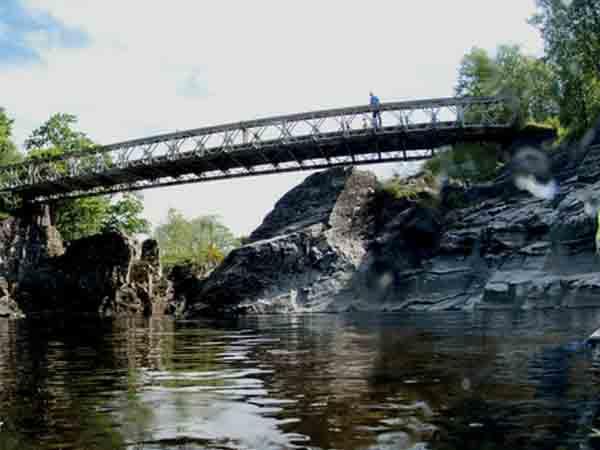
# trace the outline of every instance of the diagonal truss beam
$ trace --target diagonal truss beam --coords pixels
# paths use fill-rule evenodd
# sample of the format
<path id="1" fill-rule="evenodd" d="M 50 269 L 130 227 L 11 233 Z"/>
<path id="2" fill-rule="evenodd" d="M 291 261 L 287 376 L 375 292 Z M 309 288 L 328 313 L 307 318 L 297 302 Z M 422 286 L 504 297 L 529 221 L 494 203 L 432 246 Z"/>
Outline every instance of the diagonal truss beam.
<path id="1" fill-rule="evenodd" d="M 416 156 L 421 142 L 428 149 L 446 145 L 451 141 L 476 135 L 482 140 L 498 138 L 497 130 L 513 128 L 516 120 L 518 108 L 514 99 L 505 97 L 464 97 L 460 98 L 445 98 L 381 104 L 382 128 L 372 129 L 372 108 L 364 105 L 280 116 L 182 131 L 126 141 L 74 152 L 57 157 L 36 160 L 0 167 L 0 192 L 17 194 L 34 201 L 48 199 L 136 189 L 143 189 L 142 185 L 167 185 L 164 179 L 174 178 L 177 184 L 215 178 L 212 174 L 216 170 L 222 178 L 287 170 L 294 165 L 299 170 L 330 166 L 346 159 L 343 164 L 360 163 L 362 154 L 378 153 L 377 162 L 385 159 L 383 154 L 403 150 L 402 161 Z M 412 145 L 410 137 L 419 135 Z"/>

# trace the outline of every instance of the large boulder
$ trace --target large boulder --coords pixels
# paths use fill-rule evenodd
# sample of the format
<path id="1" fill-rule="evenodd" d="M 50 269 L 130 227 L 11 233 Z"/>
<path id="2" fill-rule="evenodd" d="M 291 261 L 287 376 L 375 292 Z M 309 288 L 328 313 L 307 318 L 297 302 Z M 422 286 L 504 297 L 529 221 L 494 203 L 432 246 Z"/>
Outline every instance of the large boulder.
<path id="1" fill-rule="evenodd" d="M 47 259 L 41 264 L 27 271 L 19 281 L 16 291 L 16 300 L 26 311 L 35 311 L 60 310 L 72 312 L 93 312 L 109 315 L 133 312 L 156 313 L 163 310 L 168 292 L 168 288 L 162 279 L 155 242 L 147 242 L 143 244 L 142 249 L 152 248 L 152 251 L 143 251 L 141 260 L 137 255 L 135 242 L 118 232 L 108 232 L 72 241 L 63 255 Z"/>
<path id="2" fill-rule="evenodd" d="M 600 282 L 597 276 L 599 260 L 595 255 L 596 220 L 585 212 L 584 201 L 589 192 L 599 192 L 600 149 L 563 146 L 551 155 L 553 171 L 560 186 L 554 199 L 540 199 L 514 187 L 509 171 L 504 171 L 496 182 L 468 187 L 447 185 L 438 199 L 413 201 L 376 194 L 376 179 L 368 173 L 352 169 L 336 169 L 312 175 L 282 198 L 250 237 L 250 243 L 230 253 L 222 264 L 204 281 L 187 279 L 194 286 L 187 300 L 187 313 L 193 315 L 229 311 L 280 312 L 415 309 L 420 310 L 491 308 L 531 308 L 600 306 Z"/>
<path id="3" fill-rule="evenodd" d="M 250 243 L 231 252 L 220 266 L 203 282 L 196 297 L 188 299 L 188 311 L 190 315 L 234 309 L 246 309 L 257 312 L 325 310 L 335 296 L 348 287 L 353 275 L 366 253 L 365 230 L 370 229 L 368 206 L 377 186 L 376 178 L 373 174 L 349 168 L 340 168 L 314 174 L 283 197 L 255 232 L 250 237 Z"/>

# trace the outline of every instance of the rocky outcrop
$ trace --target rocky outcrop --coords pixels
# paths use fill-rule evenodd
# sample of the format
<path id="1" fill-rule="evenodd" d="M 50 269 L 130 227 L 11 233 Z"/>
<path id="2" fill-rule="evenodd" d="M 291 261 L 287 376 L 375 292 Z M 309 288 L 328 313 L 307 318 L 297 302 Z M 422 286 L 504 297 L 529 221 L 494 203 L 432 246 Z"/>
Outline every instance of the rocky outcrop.
<path id="1" fill-rule="evenodd" d="M 170 283 L 163 277 L 160 265 L 158 244 L 153 240 L 146 240 L 139 250 L 136 242 L 117 232 L 109 232 L 72 241 L 65 247 L 58 231 L 53 224 L 50 205 L 26 205 L 14 216 L 0 221 L 0 317 L 22 318 L 23 313 L 46 311 L 89 312 L 111 315 L 133 312 L 142 312 L 146 314 L 162 314 L 167 307 L 168 300 L 172 295 Z"/>
<path id="2" fill-rule="evenodd" d="M 46 205 L 26 205 L 13 217 L 9 217 L 0 221 L 0 317 L 11 318 L 20 318 L 25 316 L 14 298 L 15 290 L 23 278 L 33 269 L 43 264 L 49 259 L 60 256 L 64 253 L 63 242 L 56 228 L 52 225 L 50 207 Z"/>
<path id="3" fill-rule="evenodd" d="M 552 200 L 538 199 L 514 186 L 508 171 L 492 183 L 467 188 L 447 186 L 442 192 L 439 202 L 395 200 L 377 191 L 373 174 L 353 169 L 337 169 L 313 175 L 283 197 L 250 238 L 250 243 L 230 253 L 224 262 L 205 281 L 196 283 L 194 295 L 187 299 L 189 316 L 230 311 L 277 312 L 372 310 L 392 311 L 406 309 L 430 310 L 488 308 L 531 308 L 600 306 L 600 260 L 594 254 L 595 219 L 586 214 L 583 200 L 588 192 L 600 192 L 600 180 L 589 174 L 600 173 L 600 146 L 582 148 L 562 148 L 552 154 L 552 167 L 560 188 Z"/>
<path id="4" fill-rule="evenodd" d="M 52 224 L 50 208 L 48 205 L 27 205 L 19 211 L 17 215 L 0 221 L 0 271 L 5 277 L 11 286 L 18 282 L 28 271 L 44 263 L 47 259 L 62 255 L 64 251 L 63 243 L 59 233 Z"/>
<path id="5" fill-rule="evenodd" d="M 4 278 L 0 278 L 0 318 L 18 319 L 25 317 L 25 316 L 11 295 L 8 281 Z"/>
<path id="6" fill-rule="evenodd" d="M 366 235 L 371 226 L 368 206 L 378 184 L 373 174 L 352 169 L 340 168 L 312 175 L 282 198 L 256 231 L 250 237 L 251 243 L 235 250 L 228 255 L 225 260 L 200 286 L 196 297 L 188 299 L 188 314 L 201 314 L 203 310 L 220 311 L 243 308 L 254 312 L 315 311 L 326 310 L 334 297 L 346 288 L 366 253 Z"/>
<path id="7" fill-rule="evenodd" d="M 150 240 L 143 242 L 140 256 L 135 242 L 117 232 L 109 232 L 71 241 L 64 252 L 50 251 L 52 247 L 48 240 L 40 239 L 27 241 L 22 226 L 12 218 L 9 223 L 2 224 L 8 229 L 14 226 L 17 245 L 12 247 L 31 255 L 27 264 L 10 263 L 5 266 L 6 273 L 12 278 L 15 301 L 25 313 L 44 311 L 88 312 L 110 315 L 142 312 L 146 314 L 163 313 L 169 293 L 169 284 L 162 278 L 156 241 Z M 63 249 L 57 230 L 47 224 L 45 228 L 39 228 L 33 236 L 53 236 L 56 248 Z M 14 254 L 20 253 L 4 246 Z"/>

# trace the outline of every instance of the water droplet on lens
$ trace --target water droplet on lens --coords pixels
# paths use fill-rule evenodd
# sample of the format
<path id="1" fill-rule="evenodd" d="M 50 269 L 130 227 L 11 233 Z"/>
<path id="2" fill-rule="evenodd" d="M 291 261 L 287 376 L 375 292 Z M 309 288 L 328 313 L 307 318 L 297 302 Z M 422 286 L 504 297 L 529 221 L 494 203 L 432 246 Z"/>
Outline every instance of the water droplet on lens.
<path id="1" fill-rule="evenodd" d="M 393 280 L 393 275 L 389 272 L 384 272 L 379 279 L 379 285 L 381 289 L 385 289 L 389 287 Z"/>
<path id="2" fill-rule="evenodd" d="M 541 151 L 530 147 L 526 147 L 517 151 L 511 162 L 511 168 L 515 185 L 520 189 L 526 190 L 536 197 L 544 199 L 552 199 L 555 195 L 558 189 L 556 183 L 552 177 L 550 161 L 547 155 Z"/>
<path id="3" fill-rule="evenodd" d="M 463 378 L 462 382 L 462 386 L 463 390 L 467 391 L 470 390 L 471 386 L 471 382 L 470 382 L 469 378 Z"/>
<path id="4" fill-rule="evenodd" d="M 531 175 L 517 175 L 514 180 L 515 184 L 519 189 L 528 191 L 529 192 L 536 197 L 547 200 L 553 199 L 557 191 L 557 185 L 553 179 L 546 183 L 542 183 L 537 180 L 535 176 Z"/>
<path id="5" fill-rule="evenodd" d="M 569 72 L 573 75 L 578 75 L 580 72 L 580 68 L 579 64 L 575 61 L 572 61 L 568 66 Z"/>

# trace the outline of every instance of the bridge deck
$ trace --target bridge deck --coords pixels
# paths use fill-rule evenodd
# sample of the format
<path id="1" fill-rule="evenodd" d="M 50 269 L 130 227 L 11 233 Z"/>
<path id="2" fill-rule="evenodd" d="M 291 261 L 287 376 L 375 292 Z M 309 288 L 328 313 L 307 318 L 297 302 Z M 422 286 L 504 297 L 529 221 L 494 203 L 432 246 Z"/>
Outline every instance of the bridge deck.
<path id="1" fill-rule="evenodd" d="M 300 170 L 307 170 L 342 165 L 430 159 L 435 149 L 461 141 L 507 141 L 513 132 L 513 118 L 500 116 L 506 106 L 504 99 L 444 99 L 427 105 L 425 110 L 415 109 L 414 102 L 382 105 L 383 127 L 377 129 L 371 128 L 372 112 L 367 106 L 302 114 L 201 129 L 126 142 L 61 157 L 0 168 L 0 191 L 11 192 L 33 201 L 117 192 L 169 185 Z M 411 114 L 426 112 L 420 120 L 409 120 Z M 327 126 L 326 119 L 333 119 L 335 124 Z M 185 148 L 186 142 L 194 146 Z M 298 131 L 303 124 L 305 131 Z M 218 141 L 210 142 L 217 135 Z"/>

